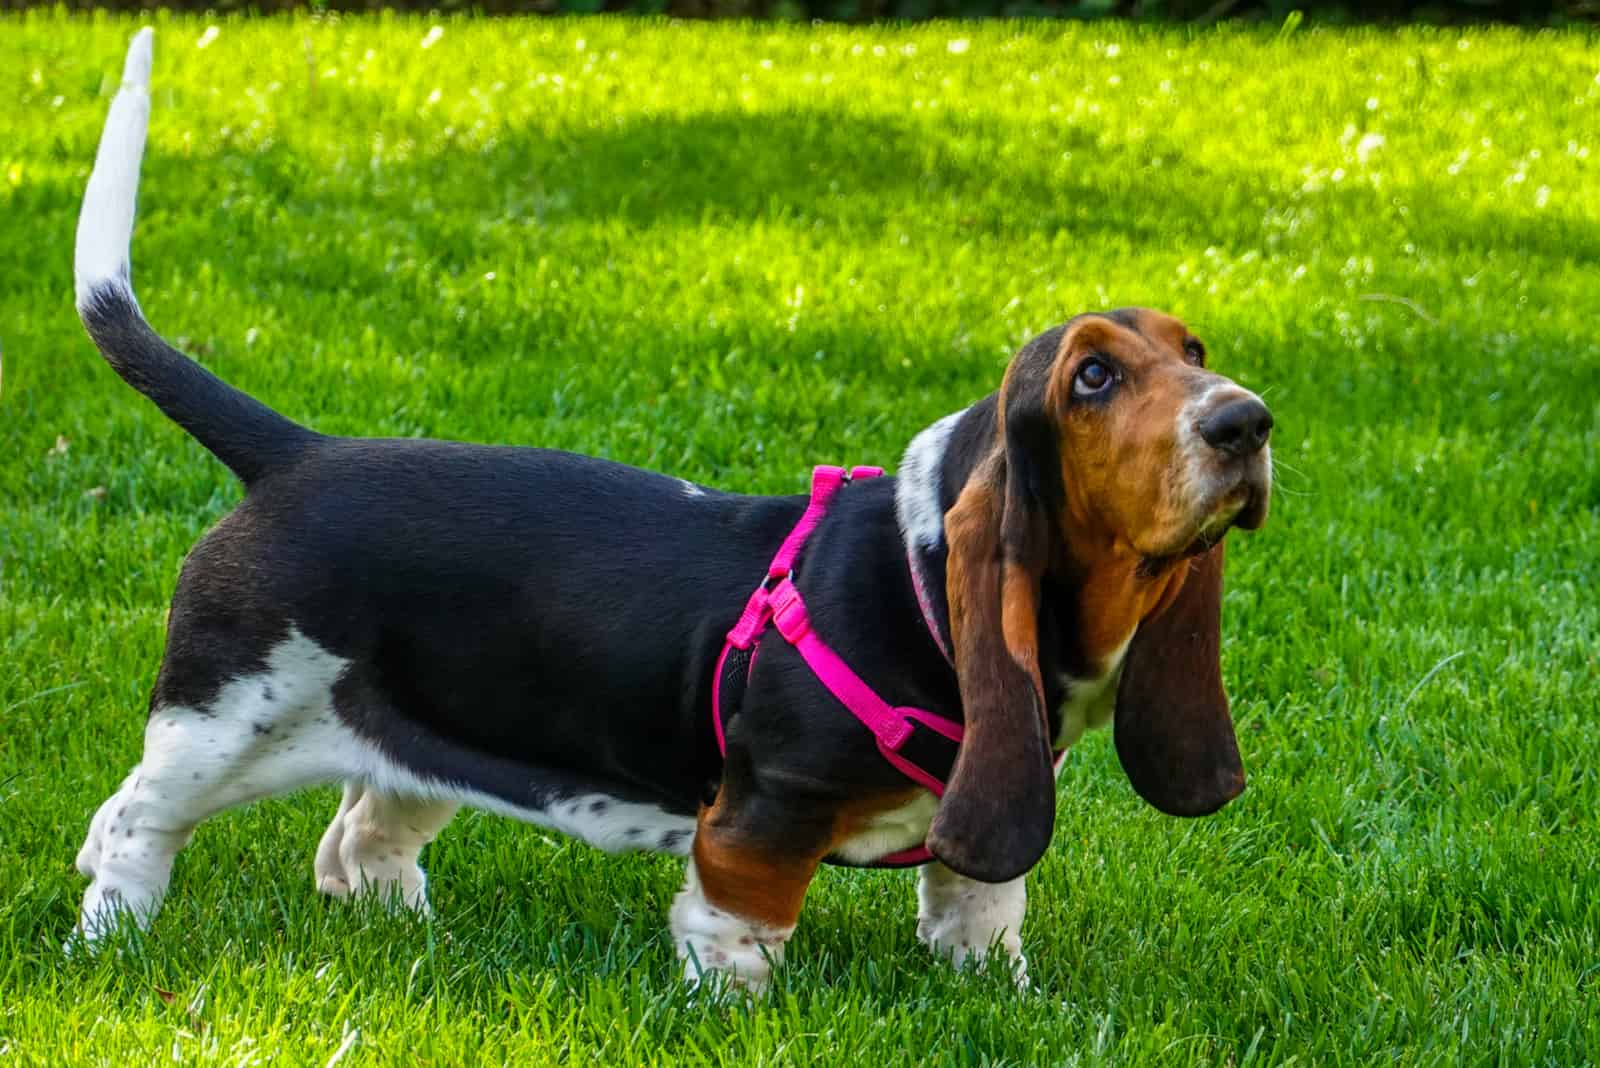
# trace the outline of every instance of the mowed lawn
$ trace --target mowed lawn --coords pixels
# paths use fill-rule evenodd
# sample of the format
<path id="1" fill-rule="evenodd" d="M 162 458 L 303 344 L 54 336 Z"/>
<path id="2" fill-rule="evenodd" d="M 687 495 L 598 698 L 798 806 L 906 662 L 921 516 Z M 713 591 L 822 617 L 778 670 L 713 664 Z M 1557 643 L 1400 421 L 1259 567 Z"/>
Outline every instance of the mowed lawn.
<path id="1" fill-rule="evenodd" d="M 103 366 L 71 310 L 75 213 L 133 20 L 0 18 L 0 427 L 0 1064 L 137 1064 L 589 1064 L 1579 1064 L 1600 1058 L 1600 39 L 1578 33 L 1234 29 L 1007 23 L 840 29 L 619 21 L 347 19 L 253 22 L 158 18 L 152 124 L 133 262 L 141 299 L 154 324 L 228 379 L 325 432 L 448 437 L 579 449 L 737 490 L 800 492 L 814 462 L 895 462 L 918 428 L 990 391 L 1024 339 L 1080 310 L 1150 303 L 1192 323 L 1219 369 L 1264 394 L 1277 415 L 1278 491 L 1267 528 L 1231 546 L 1224 660 L 1251 787 L 1215 818 L 1176 822 L 1137 800 L 1104 734 L 1085 739 L 1061 776 L 1056 842 L 1032 877 L 1025 940 L 1034 989 L 940 967 L 915 940 L 913 876 L 832 868 L 817 880 L 772 996 L 752 1006 L 686 997 L 664 924 L 682 865 L 666 857 L 614 857 L 499 818 L 463 813 L 425 854 L 436 915 L 427 922 L 324 901 L 312 889 L 311 854 L 336 801 L 331 789 L 262 804 L 201 825 L 153 931 L 95 959 L 62 956 L 84 883 L 71 866 L 91 814 L 136 759 L 168 601 L 183 553 L 240 495 L 225 471 Z"/>

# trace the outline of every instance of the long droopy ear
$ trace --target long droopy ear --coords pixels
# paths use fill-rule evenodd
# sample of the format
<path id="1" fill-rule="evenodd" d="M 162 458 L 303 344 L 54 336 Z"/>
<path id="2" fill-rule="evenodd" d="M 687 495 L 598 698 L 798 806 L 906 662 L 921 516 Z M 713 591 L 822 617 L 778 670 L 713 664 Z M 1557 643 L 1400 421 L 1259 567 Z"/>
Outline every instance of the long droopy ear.
<path id="1" fill-rule="evenodd" d="M 1220 636 L 1224 546 L 1220 544 L 1190 562 L 1181 588 L 1173 601 L 1138 628 L 1125 658 L 1114 721 L 1114 742 L 1121 763 L 1134 789 L 1155 808 L 1176 816 L 1201 816 L 1216 811 L 1244 790 L 1244 774 L 1220 671 Z"/>
<path id="2" fill-rule="evenodd" d="M 945 520 L 948 555 L 947 589 L 957 669 L 966 731 L 947 788 L 929 830 L 927 846 L 938 859 L 960 875 L 987 882 L 1004 882 L 1027 872 L 1047 849 L 1053 828 L 1055 801 L 1037 645 L 1039 584 L 1048 551 L 1048 527 L 1017 456 L 1010 461 L 999 446 L 973 473 Z"/>

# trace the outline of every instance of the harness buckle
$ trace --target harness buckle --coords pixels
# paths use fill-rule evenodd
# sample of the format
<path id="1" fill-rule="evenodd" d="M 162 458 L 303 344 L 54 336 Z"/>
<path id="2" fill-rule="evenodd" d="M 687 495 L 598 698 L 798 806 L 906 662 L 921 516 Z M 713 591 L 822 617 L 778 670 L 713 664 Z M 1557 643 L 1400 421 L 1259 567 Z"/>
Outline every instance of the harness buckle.
<path id="1" fill-rule="evenodd" d="M 810 631 L 811 627 L 808 611 L 797 589 L 791 581 L 785 579 L 774 591 L 771 602 L 773 624 L 786 641 L 794 644 Z"/>

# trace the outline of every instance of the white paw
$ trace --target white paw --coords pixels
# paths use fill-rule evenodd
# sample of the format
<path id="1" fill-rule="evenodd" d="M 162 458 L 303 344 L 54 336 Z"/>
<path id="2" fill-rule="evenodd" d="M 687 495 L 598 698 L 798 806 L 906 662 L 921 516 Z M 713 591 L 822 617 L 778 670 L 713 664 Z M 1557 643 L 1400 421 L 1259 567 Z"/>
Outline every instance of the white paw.
<path id="1" fill-rule="evenodd" d="M 980 967 L 993 958 L 1005 958 L 1020 989 L 1028 989 L 1027 962 L 1021 949 L 1020 938 L 1007 931 L 970 931 L 961 922 L 943 923 L 925 917 L 919 920 L 917 933 L 919 940 L 937 956 L 947 960 L 959 971 L 967 966 Z"/>
<path id="2" fill-rule="evenodd" d="M 145 928 L 160 904 L 161 893 L 135 887 L 131 894 L 109 883 L 102 877 L 90 885 L 84 897 L 77 926 L 64 947 L 67 953 L 92 952 L 120 928 Z"/>
<path id="3" fill-rule="evenodd" d="M 315 869 L 317 890 L 334 898 L 369 897 L 425 915 L 432 914 L 426 895 L 426 875 L 412 855 L 357 827 L 347 828 L 333 851 L 319 850 Z"/>
<path id="4" fill-rule="evenodd" d="M 382 903 L 411 910 L 425 916 L 432 914 L 426 893 L 426 875 L 418 865 L 393 862 L 393 857 L 352 862 L 340 873 L 328 872 L 318 873 L 317 890 L 335 898 L 374 898 Z"/>
<path id="5" fill-rule="evenodd" d="M 349 883 L 342 873 L 336 874 L 326 872 L 319 870 L 316 875 L 315 885 L 318 892 L 336 898 L 342 899 L 348 897 L 352 891 Z"/>
<path id="6" fill-rule="evenodd" d="M 773 966 L 781 962 L 784 945 L 793 932 L 793 928 L 776 929 L 737 916 L 710 904 L 705 898 L 692 860 L 687 868 L 685 885 L 676 898 L 670 912 L 670 926 L 677 953 L 684 965 L 684 981 L 695 987 L 714 974 L 730 985 L 753 995 L 763 992 L 769 983 Z"/>

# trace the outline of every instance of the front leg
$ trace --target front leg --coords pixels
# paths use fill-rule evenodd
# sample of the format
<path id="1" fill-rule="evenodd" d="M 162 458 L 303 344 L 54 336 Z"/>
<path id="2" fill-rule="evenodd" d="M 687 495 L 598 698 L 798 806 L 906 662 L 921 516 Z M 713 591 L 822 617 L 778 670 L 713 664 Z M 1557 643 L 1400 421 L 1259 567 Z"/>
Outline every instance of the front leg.
<path id="1" fill-rule="evenodd" d="M 829 843 L 830 820 L 817 821 L 816 816 L 769 798 L 740 796 L 725 785 L 715 804 L 701 810 L 685 883 L 672 906 L 669 923 L 677 952 L 684 963 L 684 979 L 692 985 L 714 971 L 755 993 L 764 988 L 795 928 L 807 888 Z"/>
<path id="2" fill-rule="evenodd" d="M 996 945 L 1009 957 L 1018 986 L 1027 986 L 1026 960 L 1022 952 L 1020 933 L 1026 909 L 1025 875 L 1005 883 L 991 884 L 966 878 L 935 861 L 919 868 L 917 937 L 938 955 L 950 959 L 958 969 L 968 961 L 982 962 Z"/>

